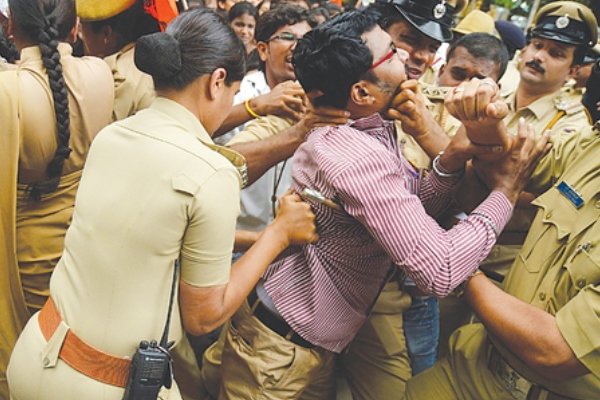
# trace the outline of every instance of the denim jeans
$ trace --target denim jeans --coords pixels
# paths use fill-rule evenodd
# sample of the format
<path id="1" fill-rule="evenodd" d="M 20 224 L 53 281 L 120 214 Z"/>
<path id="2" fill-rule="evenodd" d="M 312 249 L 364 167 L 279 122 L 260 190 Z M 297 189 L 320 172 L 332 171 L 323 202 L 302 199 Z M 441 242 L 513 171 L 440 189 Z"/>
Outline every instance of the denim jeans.
<path id="1" fill-rule="evenodd" d="M 438 301 L 435 297 L 425 296 L 415 296 L 409 309 L 403 313 L 404 329 L 408 353 L 410 358 L 413 376 L 431 367 L 436 362 L 436 358 L 439 339 L 439 312 Z"/>

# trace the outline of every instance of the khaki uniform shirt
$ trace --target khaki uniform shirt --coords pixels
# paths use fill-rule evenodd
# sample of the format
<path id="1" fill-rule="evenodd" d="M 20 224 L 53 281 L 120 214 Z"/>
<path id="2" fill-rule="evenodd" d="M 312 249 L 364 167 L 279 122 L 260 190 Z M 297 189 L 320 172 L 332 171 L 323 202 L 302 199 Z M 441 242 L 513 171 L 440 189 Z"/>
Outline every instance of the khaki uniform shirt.
<path id="1" fill-rule="evenodd" d="M 125 120 L 116 122 L 100 132 L 92 146 L 78 192 L 73 222 L 66 236 L 64 255 L 58 263 L 50 283 L 51 295 L 66 324 L 86 343 L 100 350 L 116 356 L 132 356 L 141 339 L 160 340 L 167 314 L 174 260 L 181 258 L 181 280 L 198 287 L 222 285 L 228 282 L 239 201 L 240 176 L 228 160 L 204 144 L 212 144 L 212 140 L 195 116 L 179 104 L 164 98 L 157 98 L 150 107 Z M 45 389 L 62 399 L 77 399 L 77 390 L 68 388 L 71 384 L 99 391 L 116 389 L 86 377 L 64 366 L 60 360 L 55 371 L 43 369 L 41 357 L 28 359 L 29 369 L 18 374 L 29 374 L 30 384 L 39 386 L 51 380 L 58 382 Z M 21 339 L 25 344 L 15 349 L 16 363 L 27 357 L 29 351 L 50 351 L 59 343 L 39 343 L 39 328 L 36 323 L 26 328 Z M 183 333 L 179 308 L 174 305 L 170 327 L 169 340 L 179 341 Z"/>
<path id="2" fill-rule="evenodd" d="M 600 327 L 600 131 L 588 128 L 584 128 L 582 135 L 573 135 L 555 146 L 541 162 L 531 179 L 531 188 L 536 192 L 551 187 L 533 202 L 537 212 L 526 240 L 506 279 L 505 288 L 506 292 L 555 316 L 560 332 L 579 360 L 592 372 L 578 378 L 560 382 L 546 380 L 536 374 L 507 349 L 494 340 L 495 346 L 509 364 L 530 381 L 540 384 L 553 392 L 580 399 L 596 399 L 600 392 L 600 343 L 598 334 Z M 473 338 L 485 336 L 485 328 L 480 325 L 477 329 L 462 328 L 455 334 L 456 342 L 450 354 L 469 365 L 456 365 L 458 375 L 473 371 L 471 364 L 477 363 L 475 354 L 486 351 L 473 346 L 481 341 Z M 576 192 L 583 202 L 579 209 L 557 186 L 563 181 Z M 468 376 L 464 381 L 476 380 L 475 376 Z"/>
<path id="3" fill-rule="evenodd" d="M 113 121 L 121 120 L 150 105 L 155 96 L 153 81 L 151 76 L 142 72 L 135 66 L 134 59 L 134 44 L 130 43 L 116 53 L 109 56 L 104 59 L 108 64 L 112 70 L 115 84 L 115 100 L 113 112 Z"/>
<path id="4" fill-rule="evenodd" d="M 70 45 L 61 42 L 58 47 L 69 100 L 70 134 L 69 145 L 72 151 L 63 168 L 63 173 L 57 189 L 37 202 L 29 201 L 26 192 L 27 184 L 45 179 L 46 167 L 53 157 L 57 146 L 56 124 L 51 91 L 38 46 L 22 49 L 20 64 L 9 70 L 0 72 L 0 131 L 3 137 L 0 149 L 0 206 L 1 221 L 0 240 L 4 245 L 0 250 L 0 270 L 4 271 L 0 280 L 0 339 L 0 398 L 4 398 L 4 371 L 14 342 L 29 316 L 28 310 L 40 309 L 47 297 L 50 276 L 63 250 L 64 236 L 72 215 L 76 189 L 91 142 L 101 128 L 109 124 L 113 101 L 113 82 L 110 70 L 102 60 L 94 57 L 72 57 Z"/>
<path id="5" fill-rule="evenodd" d="M 536 134 L 541 135 L 551 127 L 552 137 L 555 142 L 559 142 L 574 134 L 589 124 L 584 108 L 577 98 L 560 90 L 559 91 L 545 96 L 518 110 L 516 108 L 516 92 L 505 98 L 510 110 L 504 121 L 510 134 L 517 135 L 518 122 L 521 117 L 528 123 L 532 124 Z M 535 211 L 531 208 L 517 206 L 514 211 L 513 216 L 499 238 L 499 245 L 494 246 L 488 257 L 482 264 L 482 269 L 488 271 L 492 270 L 501 276 L 506 275 L 508 269 L 513 262 L 528 231 L 534 216 Z"/>

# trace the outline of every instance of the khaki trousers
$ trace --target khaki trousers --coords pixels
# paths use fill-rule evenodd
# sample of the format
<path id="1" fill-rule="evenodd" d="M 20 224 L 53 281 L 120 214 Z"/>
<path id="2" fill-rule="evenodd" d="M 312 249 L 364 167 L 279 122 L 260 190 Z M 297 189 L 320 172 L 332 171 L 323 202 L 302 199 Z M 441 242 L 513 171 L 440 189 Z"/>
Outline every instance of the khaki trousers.
<path id="1" fill-rule="evenodd" d="M 400 398 L 405 389 L 406 382 L 411 376 L 411 369 L 403 329 L 402 312 L 409 308 L 411 303 L 410 296 L 400 290 L 398 282 L 392 281 L 387 284 L 377 300 L 370 316 L 341 358 L 342 368 L 353 396 L 353 400 L 378 400 L 392 398 Z"/>
<path id="2" fill-rule="evenodd" d="M 231 319 L 229 328 L 224 337 L 224 344 L 222 352 L 221 385 L 219 399 L 242 400 L 281 400 L 304 399 L 304 392 L 311 393 L 319 399 L 328 400 L 335 398 L 335 381 L 333 375 L 334 354 L 318 347 L 310 349 L 294 344 L 265 326 L 251 314 L 247 301 Z"/>

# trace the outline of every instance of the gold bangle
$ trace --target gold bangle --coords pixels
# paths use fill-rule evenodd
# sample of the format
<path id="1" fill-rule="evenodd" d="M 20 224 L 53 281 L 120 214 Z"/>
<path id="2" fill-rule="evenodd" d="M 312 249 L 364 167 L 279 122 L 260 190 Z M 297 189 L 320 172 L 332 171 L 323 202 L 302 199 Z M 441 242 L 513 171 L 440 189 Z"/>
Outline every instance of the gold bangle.
<path id="1" fill-rule="evenodd" d="M 249 115 L 250 115 L 254 118 L 258 118 L 261 116 L 255 112 L 250 106 L 249 101 L 250 101 L 249 99 L 244 102 L 245 108 Z"/>

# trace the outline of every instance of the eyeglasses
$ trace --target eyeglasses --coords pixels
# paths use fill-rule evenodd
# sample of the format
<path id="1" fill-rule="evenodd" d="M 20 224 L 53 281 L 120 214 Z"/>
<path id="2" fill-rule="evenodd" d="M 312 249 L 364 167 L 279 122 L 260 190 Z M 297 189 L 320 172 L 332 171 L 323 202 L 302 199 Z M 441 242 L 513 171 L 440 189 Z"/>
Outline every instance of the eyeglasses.
<path id="1" fill-rule="evenodd" d="M 373 63 L 369 68 L 369 70 L 375 69 L 377 67 L 382 64 L 386 61 L 390 60 L 394 55 L 398 53 L 398 49 L 392 44 L 389 52 Z"/>
<path id="2" fill-rule="evenodd" d="M 280 40 L 284 42 L 297 42 L 300 38 L 289 32 L 282 32 L 278 35 L 272 36 L 268 41 L 276 40 Z"/>

